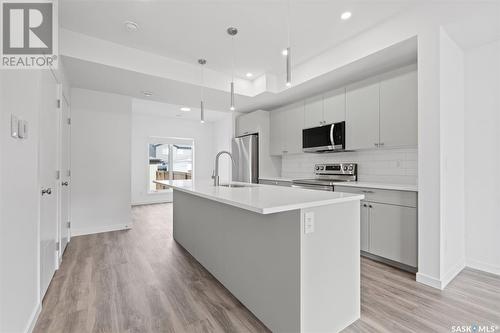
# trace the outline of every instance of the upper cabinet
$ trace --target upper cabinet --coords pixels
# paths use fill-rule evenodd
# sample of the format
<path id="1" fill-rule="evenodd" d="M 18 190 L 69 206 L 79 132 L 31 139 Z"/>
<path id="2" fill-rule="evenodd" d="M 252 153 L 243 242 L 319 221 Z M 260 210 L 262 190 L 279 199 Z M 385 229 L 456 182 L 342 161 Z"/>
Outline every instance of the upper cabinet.
<path id="1" fill-rule="evenodd" d="M 417 78 L 417 73 L 414 69 L 410 71 L 406 71 L 395 73 L 396 75 L 381 81 L 380 86 L 380 147 L 394 147 L 417 146 L 418 97 Z"/>
<path id="2" fill-rule="evenodd" d="M 417 136 L 418 128 L 417 124 L 418 110 L 417 97 L 417 72 L 413 65 L 388 73 L 384 76 L 361 82 L 347 88 L 346 95 L 346 150 L 398 147 L 414 147 L 418 145 Z"/>
<path id="3" fill-rule="evenodd" d="M 324 118 L 323 115 L 323 100 L 322 95 L 318 97 L 310 98 L 305 101 L 304 112 L 304 128 L 308 128 L 315 127 L 323 125 Z"/>
<path id="4" fill-rule="evenodd" d="M 341 88 L 320 96 L 318 96 L 305 100 L 304 116 L 304 128 L 310 128 L 343 121 L 345 120 L 345 89 Z"/>
<path id="5" fill-rule="evenodd" d="M 270 112 L 270 119 L 271 134 L 270 141 L 270 151 L 271 155 L 278 155 L 299 153 L 302 152 L 302 133 L 304 117 L 304 104 L 301 102 Z"/>
<path id="6" fill-rule="evenodd" d="M 346 150 L 354 150 L 417 146 L 417 123 L 418 113 L 417 72 L 416 65 L 411 65 L 351 85 L 347 87 L 335 90 L 271 112 L 271 155 L 278 155 L 302 152 L 302 129 L 321 126 L 342 121 L 346 121 Z M 249 119 L 237 127 L 239 135 L 243 135 L 247 132 L 251 132 L 256 125 Z"/>
<path id="7" fill-rule="evenodd" d="M 346 93 L 346 149 L 350 150 L 374 148 L 378 148 L 379 138 L 379 82 L 374 80 L 370 80 L 348 87 Z"/>
<path id="8" fill-rule="evenodd" d="M 346 120 L 345 115 L 346 117 L 346 92 L 345 88 L 341 88 L 324 95 L 323 98 L 323 115 L 325 123 L 326 124 L 341 122 Z"/>
<path id="9" fill-rule="evenodd" d="M 236 136 L 241 136 L 254 133 L 258 133 L 260 128 L 261 118 L 257 112 L 250 112 L 252 113 L 247 113 L 240 116 L 236 119 Z"/>

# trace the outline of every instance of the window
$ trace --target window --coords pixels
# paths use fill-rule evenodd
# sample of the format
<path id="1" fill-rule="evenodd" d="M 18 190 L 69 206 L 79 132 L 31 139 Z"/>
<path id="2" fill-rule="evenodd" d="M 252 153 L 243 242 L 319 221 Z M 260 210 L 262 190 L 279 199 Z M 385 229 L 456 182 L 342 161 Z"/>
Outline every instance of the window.
<path id="1" fill-rule="evenodd" d="M 193 177 L 193 144 L 192 140 L 176 139 L 157 139 L 148 144 L 149 156 L 149 170 L 148 189 L 150 193 L 168 191 L 163 185 L 155 183 L 155 180 L 191 180 Z"/>

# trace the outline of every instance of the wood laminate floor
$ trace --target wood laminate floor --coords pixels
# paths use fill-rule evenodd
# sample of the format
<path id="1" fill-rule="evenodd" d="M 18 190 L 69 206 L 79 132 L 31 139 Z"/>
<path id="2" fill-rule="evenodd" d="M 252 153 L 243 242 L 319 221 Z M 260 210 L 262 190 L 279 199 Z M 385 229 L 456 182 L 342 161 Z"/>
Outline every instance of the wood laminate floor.
<path id="1" fill-rule="evenodd" d="M 43 308 L 34 331 L 54 333 L 93 332 L 268 332 L 267 328 L 181 247 L 172 239 L 172 206 L 167 204 L 133 207 L 134 228 L 130 230 L 105 233 L 72 238 L 64 255 L 63 264 L 56 273 L 43 302 Z M 500 325 L 500 277 L 468 269 L 464 270 L 443 292 L 414 282 L 415 276 L 363 258 L 361 262 L 361 278 L 362 317 L 344 332 L 451 332 L 453 325 Z"/>

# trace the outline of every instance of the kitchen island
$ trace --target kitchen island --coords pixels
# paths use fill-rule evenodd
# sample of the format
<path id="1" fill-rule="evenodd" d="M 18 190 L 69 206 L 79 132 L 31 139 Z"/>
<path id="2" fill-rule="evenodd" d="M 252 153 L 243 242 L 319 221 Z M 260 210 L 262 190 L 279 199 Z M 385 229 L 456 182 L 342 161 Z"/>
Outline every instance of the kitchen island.
<path id="1" fill-rule="evenodd" d="M 231 187 L 223 186 L 215 187 L 208 181 L 194 183 L 188 180 L 155 181 L 173 189 L 173 238 L 181 245 L 269 328 L 274 332 L 338 332 L 360 317 L 360 201 L 363 195 L 289 188 L 257 184 L 235 183 Z"/>

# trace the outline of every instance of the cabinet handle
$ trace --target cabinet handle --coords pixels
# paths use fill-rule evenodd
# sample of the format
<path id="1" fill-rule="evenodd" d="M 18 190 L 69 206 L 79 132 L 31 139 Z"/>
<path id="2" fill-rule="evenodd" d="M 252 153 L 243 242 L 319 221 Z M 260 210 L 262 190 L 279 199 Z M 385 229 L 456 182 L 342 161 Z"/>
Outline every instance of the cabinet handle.
<path id="1" fill-rule="evenodd" d="M 370 194 L 375 192 L 368 190 L 367 190 L 362 190 L 362 193 Z"/>
<path id="2" fill-rule="evenodd" d="M 51 192 L 51 188 L 46 188 L 48 189 L 42 189 L 41 193 L 42 197 L 44 195 L 51 195 L 52 191 Z"/>
<path id="3" fill-rule="evenodd" d="M 378 144 L 380 145 L 378 146 L 384 146 L 384 143 L 382 142 Z"/>
<path id="4" fill-rule="evenodd" d="M 367 207 L 367 205 L 365 204 L 363 204 L 363 207 Z"/>
<path id="5" fill-rule="evenodd" d="M 379 143 L 374 143 L 374 146 L 379 147 Z"/>
<path id="6" fill-rule="evenodd" d="M 285 154 L 289 152 L 285 150 L 281 152 L 283 152 Z"/>
<path id="7" fill-rule="evenodd" d="M 369 205 L 369 208 L 373 208 L 373 206 L 371 205 Z"/>

